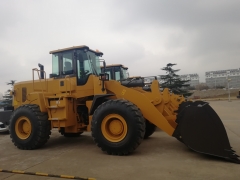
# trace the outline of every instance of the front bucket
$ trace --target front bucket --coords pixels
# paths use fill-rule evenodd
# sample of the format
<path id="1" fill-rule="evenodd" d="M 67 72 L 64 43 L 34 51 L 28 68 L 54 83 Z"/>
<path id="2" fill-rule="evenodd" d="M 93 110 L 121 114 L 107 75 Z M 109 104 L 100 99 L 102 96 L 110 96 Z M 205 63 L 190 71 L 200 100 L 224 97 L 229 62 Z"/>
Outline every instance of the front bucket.
<path id="1" fill-rule="evenodd" d="M 194 102 L 184 103 L 179 110 L 178 115 L 176 121 L 179 124 L 172 135 L 182 142 L 191 149 L 197 152 L 210 155 L 221 157 L 236 163 L 240 163 L 239 156 L 235 154 L 230 145 L 226 131 L 223 124 L 221 120 L 214 110 L 211 108 L 207 102 L 199 101 Z"/>

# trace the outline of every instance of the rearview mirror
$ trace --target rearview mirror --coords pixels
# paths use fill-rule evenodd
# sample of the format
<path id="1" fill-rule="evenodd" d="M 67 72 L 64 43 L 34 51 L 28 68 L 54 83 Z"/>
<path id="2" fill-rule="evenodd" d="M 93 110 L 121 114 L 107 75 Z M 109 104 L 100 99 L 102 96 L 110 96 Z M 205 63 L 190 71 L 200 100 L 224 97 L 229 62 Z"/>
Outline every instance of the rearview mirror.
<path id="1" fill-rule="evenodd" d="M 100 73 L 99 80 L 105 81 L 109 81 L 109 74 L 105 73 Z"/>

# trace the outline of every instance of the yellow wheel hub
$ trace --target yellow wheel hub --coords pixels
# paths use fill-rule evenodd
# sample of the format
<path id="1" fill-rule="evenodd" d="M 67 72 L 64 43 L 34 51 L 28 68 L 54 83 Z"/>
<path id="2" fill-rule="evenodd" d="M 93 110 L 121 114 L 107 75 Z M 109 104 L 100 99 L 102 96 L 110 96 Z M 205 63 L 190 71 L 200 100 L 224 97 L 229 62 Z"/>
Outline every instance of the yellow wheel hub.
<path id="1" fill-rule="evenodd" d="M 16 122 L 15 126 L 15 130 L 16 134 L 18 137 L 19 138 L 23 140 L 27 139 L 30 135 L 32 130 L 32 128 L 30 120 L 26 117 L 22 116 L 23 117 L 19 117 Z"/>
<path id="2" fill-rule="evenodd" d="M 103 135 L 108 141 L 113 142 L 119 142 L 125 138 L 127 133 L 127 124 L 124 118 L 121 116 L 117 114 L 108 114 L 103 120 L 101 126 L 101 130 Z"/>

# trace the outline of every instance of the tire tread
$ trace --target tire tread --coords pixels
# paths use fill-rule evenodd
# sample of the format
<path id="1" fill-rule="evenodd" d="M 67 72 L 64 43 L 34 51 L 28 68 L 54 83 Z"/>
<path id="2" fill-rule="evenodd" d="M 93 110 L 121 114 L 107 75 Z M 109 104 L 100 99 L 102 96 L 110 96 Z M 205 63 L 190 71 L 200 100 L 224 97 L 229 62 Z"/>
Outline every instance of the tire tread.
<path id="1" fill-rule="evenodd" d="M 50 137 L 51 133 L 51 125 L 49 120 L 48 119 L 47 113 L 41 112 L 39 106 L 34 104 L 25 104 L 16 109 L 13 113 L 10 119 L 10 132 L 10 137 L 15 146 L 19 148 L 19 149 L 28 150 L 36 149 L 42 146 L 47 142 Z M 35 120 L 31 121 L 31 123 L 36 123 L 37 131 L 29 142 L 25 144 L 20 142 L 19 140 L 13 129 L 15 128 L 11 126 L 14 126 L 13 122 L 12 124 L 13 119 L 18 113 L 22 111 L 26 111 L 26 110 L 36 117 Z"/>
<path id="2" fill-rule="evenodd" d="M 145 120 L 141 112 L 137 107 L 137 106 L 130 102 L 126 100 L 120 99 L 116 99 L 114 100 L 110 100 L 105 102 L 98 107 L 95 111 L 93 116 L 91 129 L 92 131 L 92 135 L 93 139 L 96 144 L 102 151 L 106 151 L 108 154 L 115 155 L 127 155 L 133 152 L 141 143 L 144 137 L 145 131 Z M 96 132 L 97 132 L 96 127 L 97 129 L 98 118 L 97 118 L 102 111 L 106 108 L 110 107 L 112 106 L 119 106 L 124 107 L 130 111 L 133 114 L 133 118 L 135 122 L 136 129 L 137 135 L 135 136 L 132 144 L 130 144 L 124 149 L 117 151 L 107 147 L 103 144 L 100 138 Z"/>

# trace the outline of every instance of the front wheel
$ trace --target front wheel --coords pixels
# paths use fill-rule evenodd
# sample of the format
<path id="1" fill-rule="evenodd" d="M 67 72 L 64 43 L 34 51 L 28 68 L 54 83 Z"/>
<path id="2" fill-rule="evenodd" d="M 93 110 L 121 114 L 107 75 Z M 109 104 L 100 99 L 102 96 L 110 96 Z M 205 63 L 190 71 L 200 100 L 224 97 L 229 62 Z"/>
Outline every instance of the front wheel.
<path id="1" fill-rule="evenodd" d="M 51 132 L 51 125 L 49 120 L 48 119 L 47 113 L 42 113 L 38 105 L 28 104 L 27 105 L 23 105 L 16 109 L 13 113 L 10 119 L 10 137 L 15 146 L 16 146 L 20 149 L 28 149 L 26 150 L 34 149 L 38 148 L 44 145 L 48 140 L 50 136 Z"/>
<path id="2" fill-rule="evenodd" d="M 100 105 L 94 112 L 91 127 L 92 132 L 92 136 L 94 140 L 98 147 L 105 151 L 109 154 L 118 155 L 126 155 L 132 152 L 139 146 L 142 141 L 144 137 L 145 131 L 145 120 L 142 115 L 141 111 L 133 104 L 130 102 L 125 100 L 121 100 L 117 99 L 118 100 L 110 100 Z"/>

